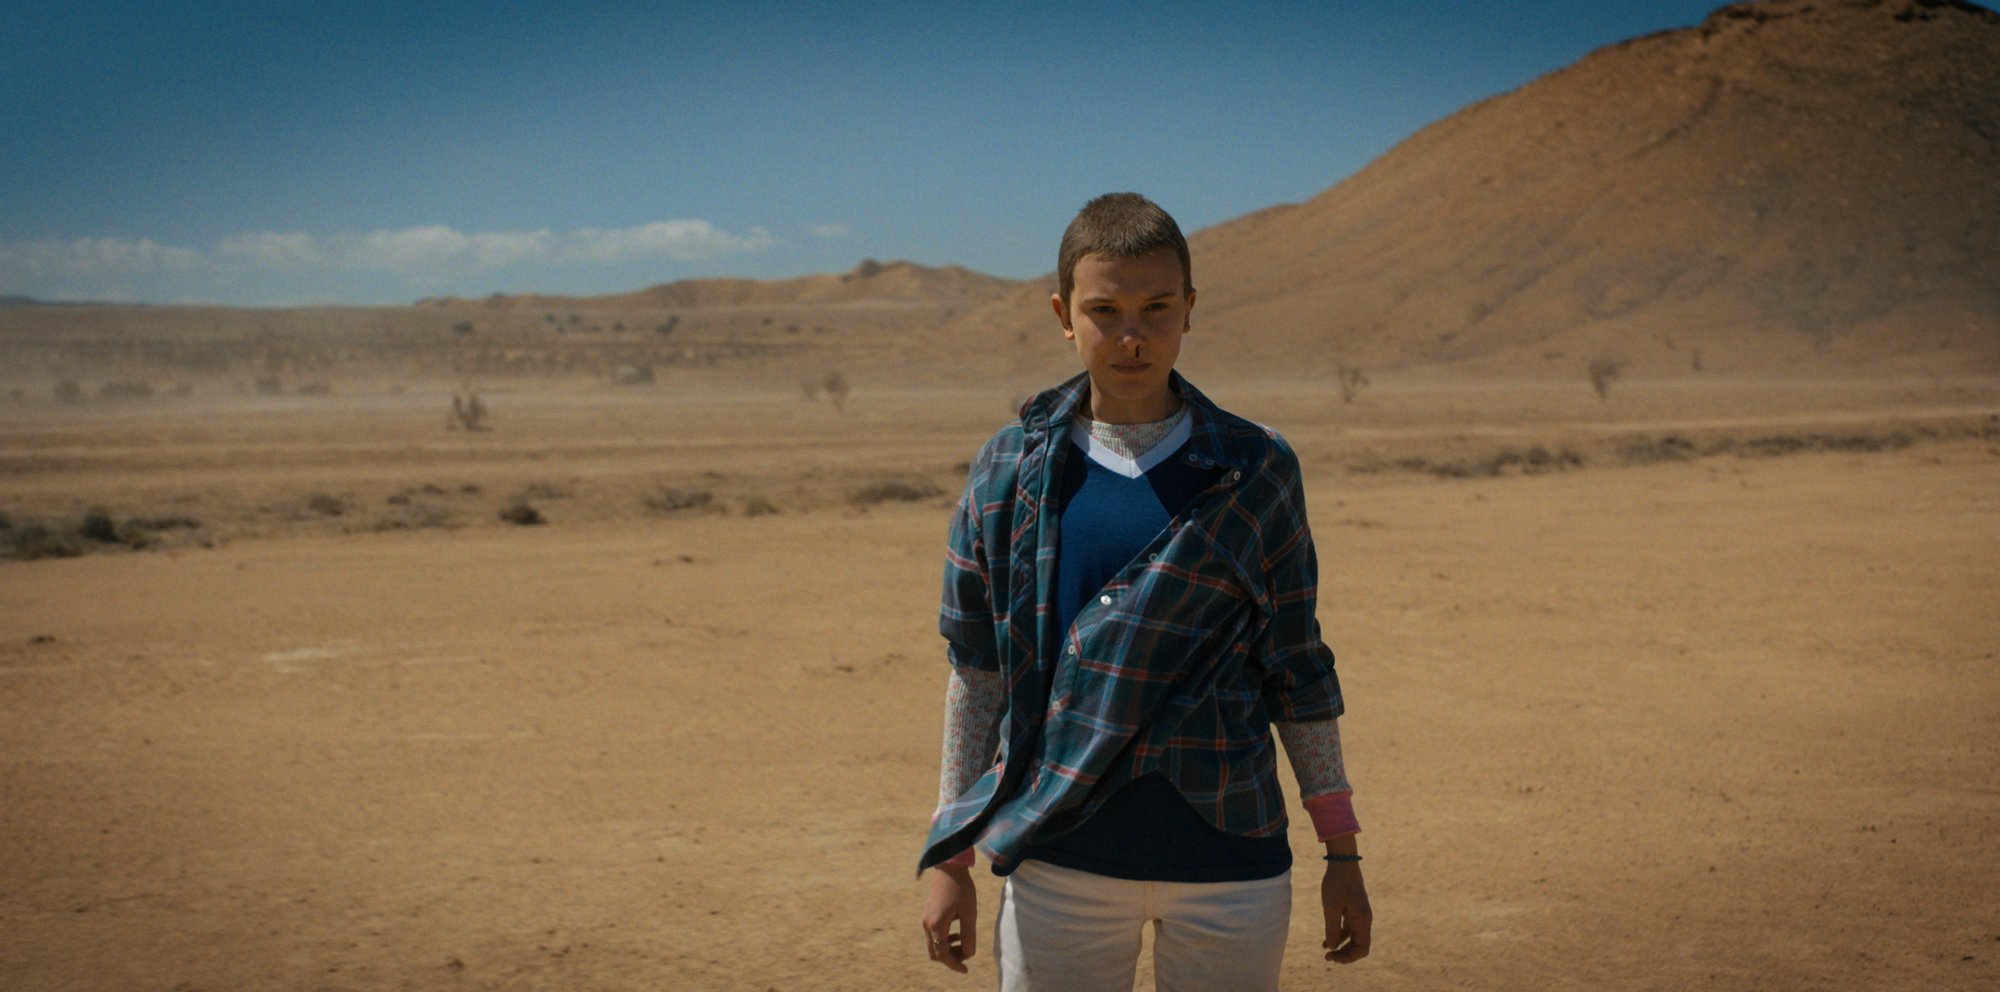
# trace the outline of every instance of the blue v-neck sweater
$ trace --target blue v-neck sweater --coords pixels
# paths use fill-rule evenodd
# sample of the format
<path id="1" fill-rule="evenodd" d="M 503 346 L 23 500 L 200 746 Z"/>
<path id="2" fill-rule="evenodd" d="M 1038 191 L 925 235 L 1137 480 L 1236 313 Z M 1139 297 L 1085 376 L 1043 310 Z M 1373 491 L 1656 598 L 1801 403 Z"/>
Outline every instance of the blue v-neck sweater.
<path id="1" fill-rule="evenodd" d="M 1056 837 L 1038 838 L 1020 857 L 1102 875 L 1128 879 L 1189 882 L 1240 881 L 1273 877 L 1291 868 L 1291 851 L 1286 836 L 1254 838 L 1225 833 L 1208 823 L 1164 776 L 1156 771 L 1129 782 L 1078 828 Z M 1214 482 L 1219 469 L 1187 464 L 1175 450 L 1135 479 L 1111 470 L 1078 447 L 1066 460 L 1060 493 L 1060 519 L 1055 591 L 1058 629 L 1068 629 L 1082 608 L 1171 522 L 1198 494 Z"/>

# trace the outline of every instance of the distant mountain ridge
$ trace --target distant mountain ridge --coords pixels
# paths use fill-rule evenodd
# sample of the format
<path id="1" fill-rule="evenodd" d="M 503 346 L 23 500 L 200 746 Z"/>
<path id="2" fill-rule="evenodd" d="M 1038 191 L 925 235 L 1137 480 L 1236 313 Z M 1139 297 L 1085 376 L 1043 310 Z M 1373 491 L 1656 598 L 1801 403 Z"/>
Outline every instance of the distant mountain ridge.
<path id="1" fill-rule="evenodd" d="M 818 274 L 783 280 L 728 278 L 681 280 L 627 293 L 596 296 L 568 296 L 541 294 L 499 294 L 479 300 L 437 298 L 420 301 L 418 306 L 461 306 L 473 304 L 506 309 L 581 307 L 612 309 L 695 309 L 715 307 L 764 307 L 826 305 L 928 305 L 948 307 L 974 305 L 997 298 L 1018 286 L 1017 282 L 954 265 L 933 267 L 900 260 L 885 262 L 867 259 L 846 274 Z"/>
<path id="2" fill-rule="evenodd" d="M 1469 106 L 1414 135 L 1349 179 L 1304 203 L 1274 207 L 1198 232 L 1192 239 L 1199 296 L 1188 358 L 1243 371 L 1327 372 L 1339 364 L 1569 370 L 1593 355 L 1660 370 L 1767 369 L 1799 365 L 2000 369 L 2000 14 L 1955 0 L 1775 0 L 1720 8 L 1699 25 L 1616 43 L 1514 91 Z M 1047 280 L 953 323 L 950 338 L 994 340 L 994 327 L 1020 331 L 1016 366 L 1038 365 L 1048 354 Z"/>

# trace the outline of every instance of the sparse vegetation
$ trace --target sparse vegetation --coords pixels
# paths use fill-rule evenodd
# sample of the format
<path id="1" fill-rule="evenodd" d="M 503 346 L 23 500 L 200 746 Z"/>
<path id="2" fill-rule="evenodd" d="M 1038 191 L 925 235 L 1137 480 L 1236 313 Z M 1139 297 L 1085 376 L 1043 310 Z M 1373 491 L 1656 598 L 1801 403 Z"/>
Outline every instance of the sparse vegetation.
<path id="1" fill-rule="evenodd" d="M 1587 366 L 1586 374 L 1600 401 L 1607 400 L 1611 382 L 1618 378 L 1622 371 L 1622 365 L 1618 361 L 1603 357 L 1591 359 Z"/>
<path id="2" fill-rule="evenodd" d="M 828 373 L 821 381 L 821 388 L 834 404 L 837 412 L 844 414 L 844 404 L 850 390 L 849 384 L 844 374 L 837 370 Z"/>
<path id="3" fill-rule="evenodd" d="M 120 522 L 105 507 L 92 507 L 70 525 L 54 525 L 33 519 L 17 521 L 0 514 L 0 557 L 25 560 L 79 556 L 97 550 L 118 547 L 140 550 L 159 545 L 162 531 L 195 530 L 202 526 L 198 520 L 178 514 L 130 517 Z"/>
<path id="4" fill-rule="evenodd" d="M 742 504 L 742 512 L 747 517 L 755 517 L 779 514 L 779 508 L 767 498 L 760 496 L 752 496 L 745 499 Z"/>
<path id="5" fill-rule="evenodd" d="M 452 332 L 457 335 L 463 336 L 472 334 L 475 328 L 472 322 L 468 321 L 460 321 L 453 324 L 451 328 Z"/>
<path id="6" fill-rule="evenodd" d="M 82 387 L 75 379 L 65 379 L 57 382 L 53 391 L 56 399 L 65 404 L 76 404 L 83 401 L 84 395 Z"/>
<path id="7" fill-rule="evenodd" d="M 720 509 L 716 506 L 712 491 L 662 487 L 643 498 L 642 502 L 647 509 L 656 513 L 670 514 L 694 512 L 707 512 Z"/>
<path id="8" fill-rule="evenodd" d="M 943 495 L 943 490 L 926 480 L 918 479 L 882 479 L 854 491 L 850 497 L 852 502 L 858 505 L 867 506 L 888 502 L 909 502 L 920 501 Z"/>
<path id="9" fill-rule="evenodd" d="M 1337 380 L 1343 404 L 1352 404 L 1364 387 L 1368 385 L 1368 378 L 1361 368 L 1339 364 L 1337 368 Z"/>
<path id="10" fill-rule="evenodd" d="M 348 532 L 376 532 L 440 528 L 448 528 L 457 526 L 452 514 L 447 508 L 430 503 L 410 502 L 388 512 L 377 516 L 371 521 L 348 526 Z"/>
<path id="11" fill-rule="evenodd" d="M 1551 450 L 1539 444 L 1523 449 L 1505 449 L 1482 456 L 1454 461 L 1436 460 L 1422 456 L 1408 456 L 1384 462 L 1364 462 L 1351 465 L 1350 470 L 1363 474 L 1391 470 L 1427 473 L 1440 478 L 1482 478 L 1500 476 L 1511 470 L 1524 474 L 1537 474 L 1583 467 L 1586 463 L 1582 455 L 1568 448 Z"/>
<path id="12" fill-rule="evenodd" d="M 476 390 L 468 390 L 463 393 L 453 392 L 452 407 L 447 423 L 448 429 L 463 429 L 469 431 L 482 431 L 488 429 L 485 424 L 487 409 Z"/>
<path id="13" fill-rule="evenodd" d="M 538 509 L 526 499 L 517 497 L 502 507 L 498 513 L 499 520 L 522 526 L 540 525 L 547 522 Z"/>
<path id="14" fill-rule="evenodd" d="M 313 514 L 326 517 L 341 517 L 348 509 L 347 502 L 334 494 L 316 491 L 307 495 L 304 502 L 306 510 Z"/>

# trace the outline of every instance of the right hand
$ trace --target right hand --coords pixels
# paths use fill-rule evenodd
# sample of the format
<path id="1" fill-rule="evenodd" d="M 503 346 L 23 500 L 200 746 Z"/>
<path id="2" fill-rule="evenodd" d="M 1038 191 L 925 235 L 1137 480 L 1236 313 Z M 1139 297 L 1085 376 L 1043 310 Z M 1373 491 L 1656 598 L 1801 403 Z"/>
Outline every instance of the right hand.
<path id="1" fill-rule="evenodd" d="M 930 874 L 929 889 L 924 908 L 922 922 L 929 958 L 956 972 L 967 973 L 969 969 L 964 962 L 976 953 L 976 927 L 978 911 L 975 885 L 968 865 L 938 865 Z"/>

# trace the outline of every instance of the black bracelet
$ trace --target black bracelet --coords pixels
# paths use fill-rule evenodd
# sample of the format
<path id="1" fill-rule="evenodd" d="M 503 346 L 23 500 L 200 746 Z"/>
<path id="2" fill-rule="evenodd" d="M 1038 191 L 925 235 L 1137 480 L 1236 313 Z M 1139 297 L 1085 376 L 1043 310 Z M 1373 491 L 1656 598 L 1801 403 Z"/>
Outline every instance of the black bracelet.
<path id="1" fill-rule="evenodd" d="M 1362 856 L 1358 854 L 1352 854 L 1354 855 L 1329 853 L 1324 855 L 1324 859 L 1329 862 L 1344 863 L 1357 863 L 1363 860 Z"/>

